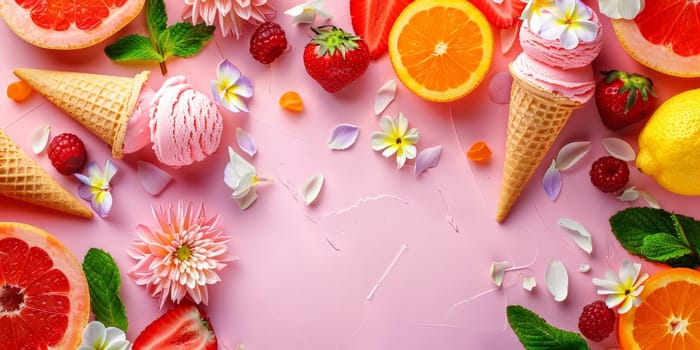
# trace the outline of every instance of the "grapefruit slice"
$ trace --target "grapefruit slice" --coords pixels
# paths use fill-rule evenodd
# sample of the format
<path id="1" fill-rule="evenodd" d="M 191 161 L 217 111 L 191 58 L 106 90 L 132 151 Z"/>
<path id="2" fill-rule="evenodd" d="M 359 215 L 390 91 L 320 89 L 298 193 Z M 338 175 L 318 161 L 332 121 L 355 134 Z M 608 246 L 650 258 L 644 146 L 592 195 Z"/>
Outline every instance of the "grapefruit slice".
<path id="1" fill-rule="evenodd" d="M 78 49 L 94 45 L 108 38 L 122 28 L 137 16 L 144 4 L 145 0 L 86 0 L 76 1 L 54 0 L 0 0 L 0 15 L 14 32 L 22 39 L 34 45 L 45 48 L 65 50 Z"/>
<path id="2" fill-rule="evenodd" d="M 700 26 L 700 2 L 696 1 L 676 0 L 655 0 L 645 2 L 644 9 L 632 20 L 617 19 L 612 21 L 613 27 L 618 39 L 626 51 L 639 62 L 652 69 L 670 75 L 682 77 L 700 77 L 700 35 L 697 34 L 697 30 Z"/>
<path id="3" fill-rule="evenodd" d="M 35 349 L 39 350 L 60 349 L 77 349 L 80 344 L 83 330 L 89 319 L 90 307 L 88 286 L 80 264 L 70 252 L 55 238 L 46 232 L 30 225 L 15 223 L 0 223 L 0 349 Z"/>

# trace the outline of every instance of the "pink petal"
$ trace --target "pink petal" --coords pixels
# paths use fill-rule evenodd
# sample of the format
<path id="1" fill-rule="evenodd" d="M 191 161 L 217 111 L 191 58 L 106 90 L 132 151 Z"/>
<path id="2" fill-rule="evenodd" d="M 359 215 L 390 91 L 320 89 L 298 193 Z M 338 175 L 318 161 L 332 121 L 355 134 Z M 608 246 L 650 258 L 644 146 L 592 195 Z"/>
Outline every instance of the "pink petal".
<path id="1" fill-rule="evenodd" d="M 510 100 L 510 92 L 513 79 L 509 72 L 505 71 L 506 72 L 498 72 L 493 75 L 489 84 L 488 91 L 491 101 L 497 104 L 508 104 Z"/>
<path id="2" fill-rule="evenodd" d="M 631 145 L 625 141 L 621 139 L 613 137 L 608 138 L 603 138 L 602 143 L 604 147 L 608 152 L 611 155 L 616 158 L 620 159 L 624 161 L 632 161 L 636 158 L 636 154 Z"/>
<path id="3" fill-rule="evenodd" d="M 560 171 L 555 168 L 556 161 L 552 161 L 550 166 L 545 173 L 543 181 L 544 190 L 548 197 L 553 201 L 557 198 L 560 192 L 562 184 Z"/>
<path id="4" fill-rule="evenodd" d="M 240 128 L 236 128 L 236 136 L 237 142 L 242 151 L 243 151 L 252 157 L 257 153 L 257 147 L 255 141 L 252 136 Z"/>
<path id="5" fill-rule="evenodd" d="M 381 114 L 395 98 L 397 86 L 396 79 L 392 79 L 385 83 L 377 92 L 375 98 L 375 102 L 374 109 L 375 115 Z"/>
<path id="6" fill-rule="evenodd" d="M 172 179 L 172 177 L 166 172 L 151 163 L 139 160 L 137 163 L 137 175 L 141 184 L 148 193 L 155 196 L 162 192 Z"/>
<path id="7" fill-rule="evenodd" d="M 423 150 L 418 154 L 416 158 L 414 172 L 414 176 L 418 176 L 426 170 L 434 167 L 438 165 L 441 153 L 441 144 L 433 147 L 427 148 Z"/>
<path id="8" fill-rule="evenodd" d="M 348 124 L 338 124 L 334 129 L 332 133 L 331 138 L 328 144 L 328 148 L 335 150 L 344 150 L 352 146 L 355 142 L 359 134 L 359 129 L 357 126 Z"/>
<path id="9" fill-rule="evenodd" d="M 556 168 L 559 170 L 566 170 L 575 164 L 584 156 L 590 151 L 591 147 L 591 143 L 588 141 L 581 141 L 577 142 L 572 142 L 562 147 L 557 155 L 556 160 Z"/>

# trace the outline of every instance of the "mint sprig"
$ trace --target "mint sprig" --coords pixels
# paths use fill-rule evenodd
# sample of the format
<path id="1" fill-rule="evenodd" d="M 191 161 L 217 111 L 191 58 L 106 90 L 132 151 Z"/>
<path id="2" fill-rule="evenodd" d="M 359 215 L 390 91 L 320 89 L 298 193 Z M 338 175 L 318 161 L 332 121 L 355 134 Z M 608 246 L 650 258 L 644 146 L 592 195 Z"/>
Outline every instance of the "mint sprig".
<path id="1" fill-rule="evenodd" d="M 126 35 L 105 48 L 106 55 L 114 62 L 139 61 L 154 61 L 159 63 L 163 75 L 167 74 L 166 60 L 171 57 L 190 57 L 198 54 L 206 43 L 212 38 L 215 27 L 202 23 L 195 25 L 188 22 L 180 22 L 167 27 L 167 16 L 164 0 L 146 0 L 146 20 L 150 37 L 137 34 Z"/>
<path id="2" fill-rule="evenodd" d="M 82 267 L 87 279 L 89 289 L 92 312 L 95 314 L 95 318 L 106 326 L 116 327 L 126 332 L 128 327 L 128 320 L 126 314 L 125 308 L 121 301 L 119 296 L 121 280 L 119 270 L 114 260 L 111 255 L 104 251 L 96 248 L 90 248 L 86 254 L 83 262 Z"/>
<path id="3" fill-rule="evenodd" d="M 509 305 L 507 308 L 507 317 L 509 324 L 524 347 L 528 350 L 588 350 L 590 349 L 587 343 L 580 334 L 559 329 L 550 325 L 542 318 L 535 313 L 519 305 Z"/>
<path id="4" fill-rule="evenodd" d="M 611 217 L 609 221 L 613 232 L 620 243 L 628 252 L 654 262 L 664 263 L 674 267 L 688 267 L 692 268 L 700 266 L 700 222 L 691 217 L 668 212 L 662 209 L 648 208 L 628 208 L 617 213 Z"/>

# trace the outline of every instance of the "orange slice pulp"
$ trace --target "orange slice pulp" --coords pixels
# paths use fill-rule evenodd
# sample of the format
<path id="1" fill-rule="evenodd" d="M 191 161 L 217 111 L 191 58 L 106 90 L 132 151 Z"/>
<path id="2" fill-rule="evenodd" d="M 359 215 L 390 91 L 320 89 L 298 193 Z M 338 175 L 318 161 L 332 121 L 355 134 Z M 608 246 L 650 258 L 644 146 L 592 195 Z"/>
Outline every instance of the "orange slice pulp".
<path id="1" fill-rule="evenodd" d="M 642 304 L 619 317 L 618 336 L 621 350 L 666 350 L 670 349 L 681 350 L 700 349 L 700 293 L 700 271 L 684 268 L 670 268 L 651 276 L 644 284 L 644 288 L 640 296 Z"/>
<path id="2" fill-rule="evenodd" d="M 482 82 L 491 65 L 493 50 L 493 34 L 485 17 L 477 8 L 467 1 L 461 0 L 417 0 L 407 6 L 397 18 L 390 33 L 388 44 L 391 62 L 395 72 L 404 85 L 417 95 L 429 101 L 446 102 L 456 100 L 470 93 Z"/>

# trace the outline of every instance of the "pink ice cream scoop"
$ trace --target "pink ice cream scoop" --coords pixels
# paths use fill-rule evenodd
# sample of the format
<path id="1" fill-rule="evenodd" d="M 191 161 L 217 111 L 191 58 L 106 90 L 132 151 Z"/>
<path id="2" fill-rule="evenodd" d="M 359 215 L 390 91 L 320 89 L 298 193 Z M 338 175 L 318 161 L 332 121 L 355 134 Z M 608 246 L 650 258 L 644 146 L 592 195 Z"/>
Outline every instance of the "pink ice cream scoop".
<path id="1" fill-rule="evenodd" d="M 217 150 L 222 135 L 223 123 L 222 117 L 215 104 L 205 95 L 195 90 L 188 84 L 184 76 L 176 76 L 168 79 L 155 94 L 151 102 L 149 111 L 150 123 L 150 140 L 153 144 L 153 149 L 160 162 L 175 167 L 189 165 L 195 162 L 203 160 Z"/>
<path id="2" fill-rule="evenodd" d="M 521 53 L 511 65 L 512 72 L 516 74 L 521 78 L 526 80 L 549 91 L 555 92 L 571 100 L 576 101 L 582 104 L 586 102 L 593 96 L 595 88 L 594 72 L 590 65 L 585 65 L 584 67 L 568 69 L 561 69 L 556 67 L 552 67 L 531 57 L 525 53 Z"/>

